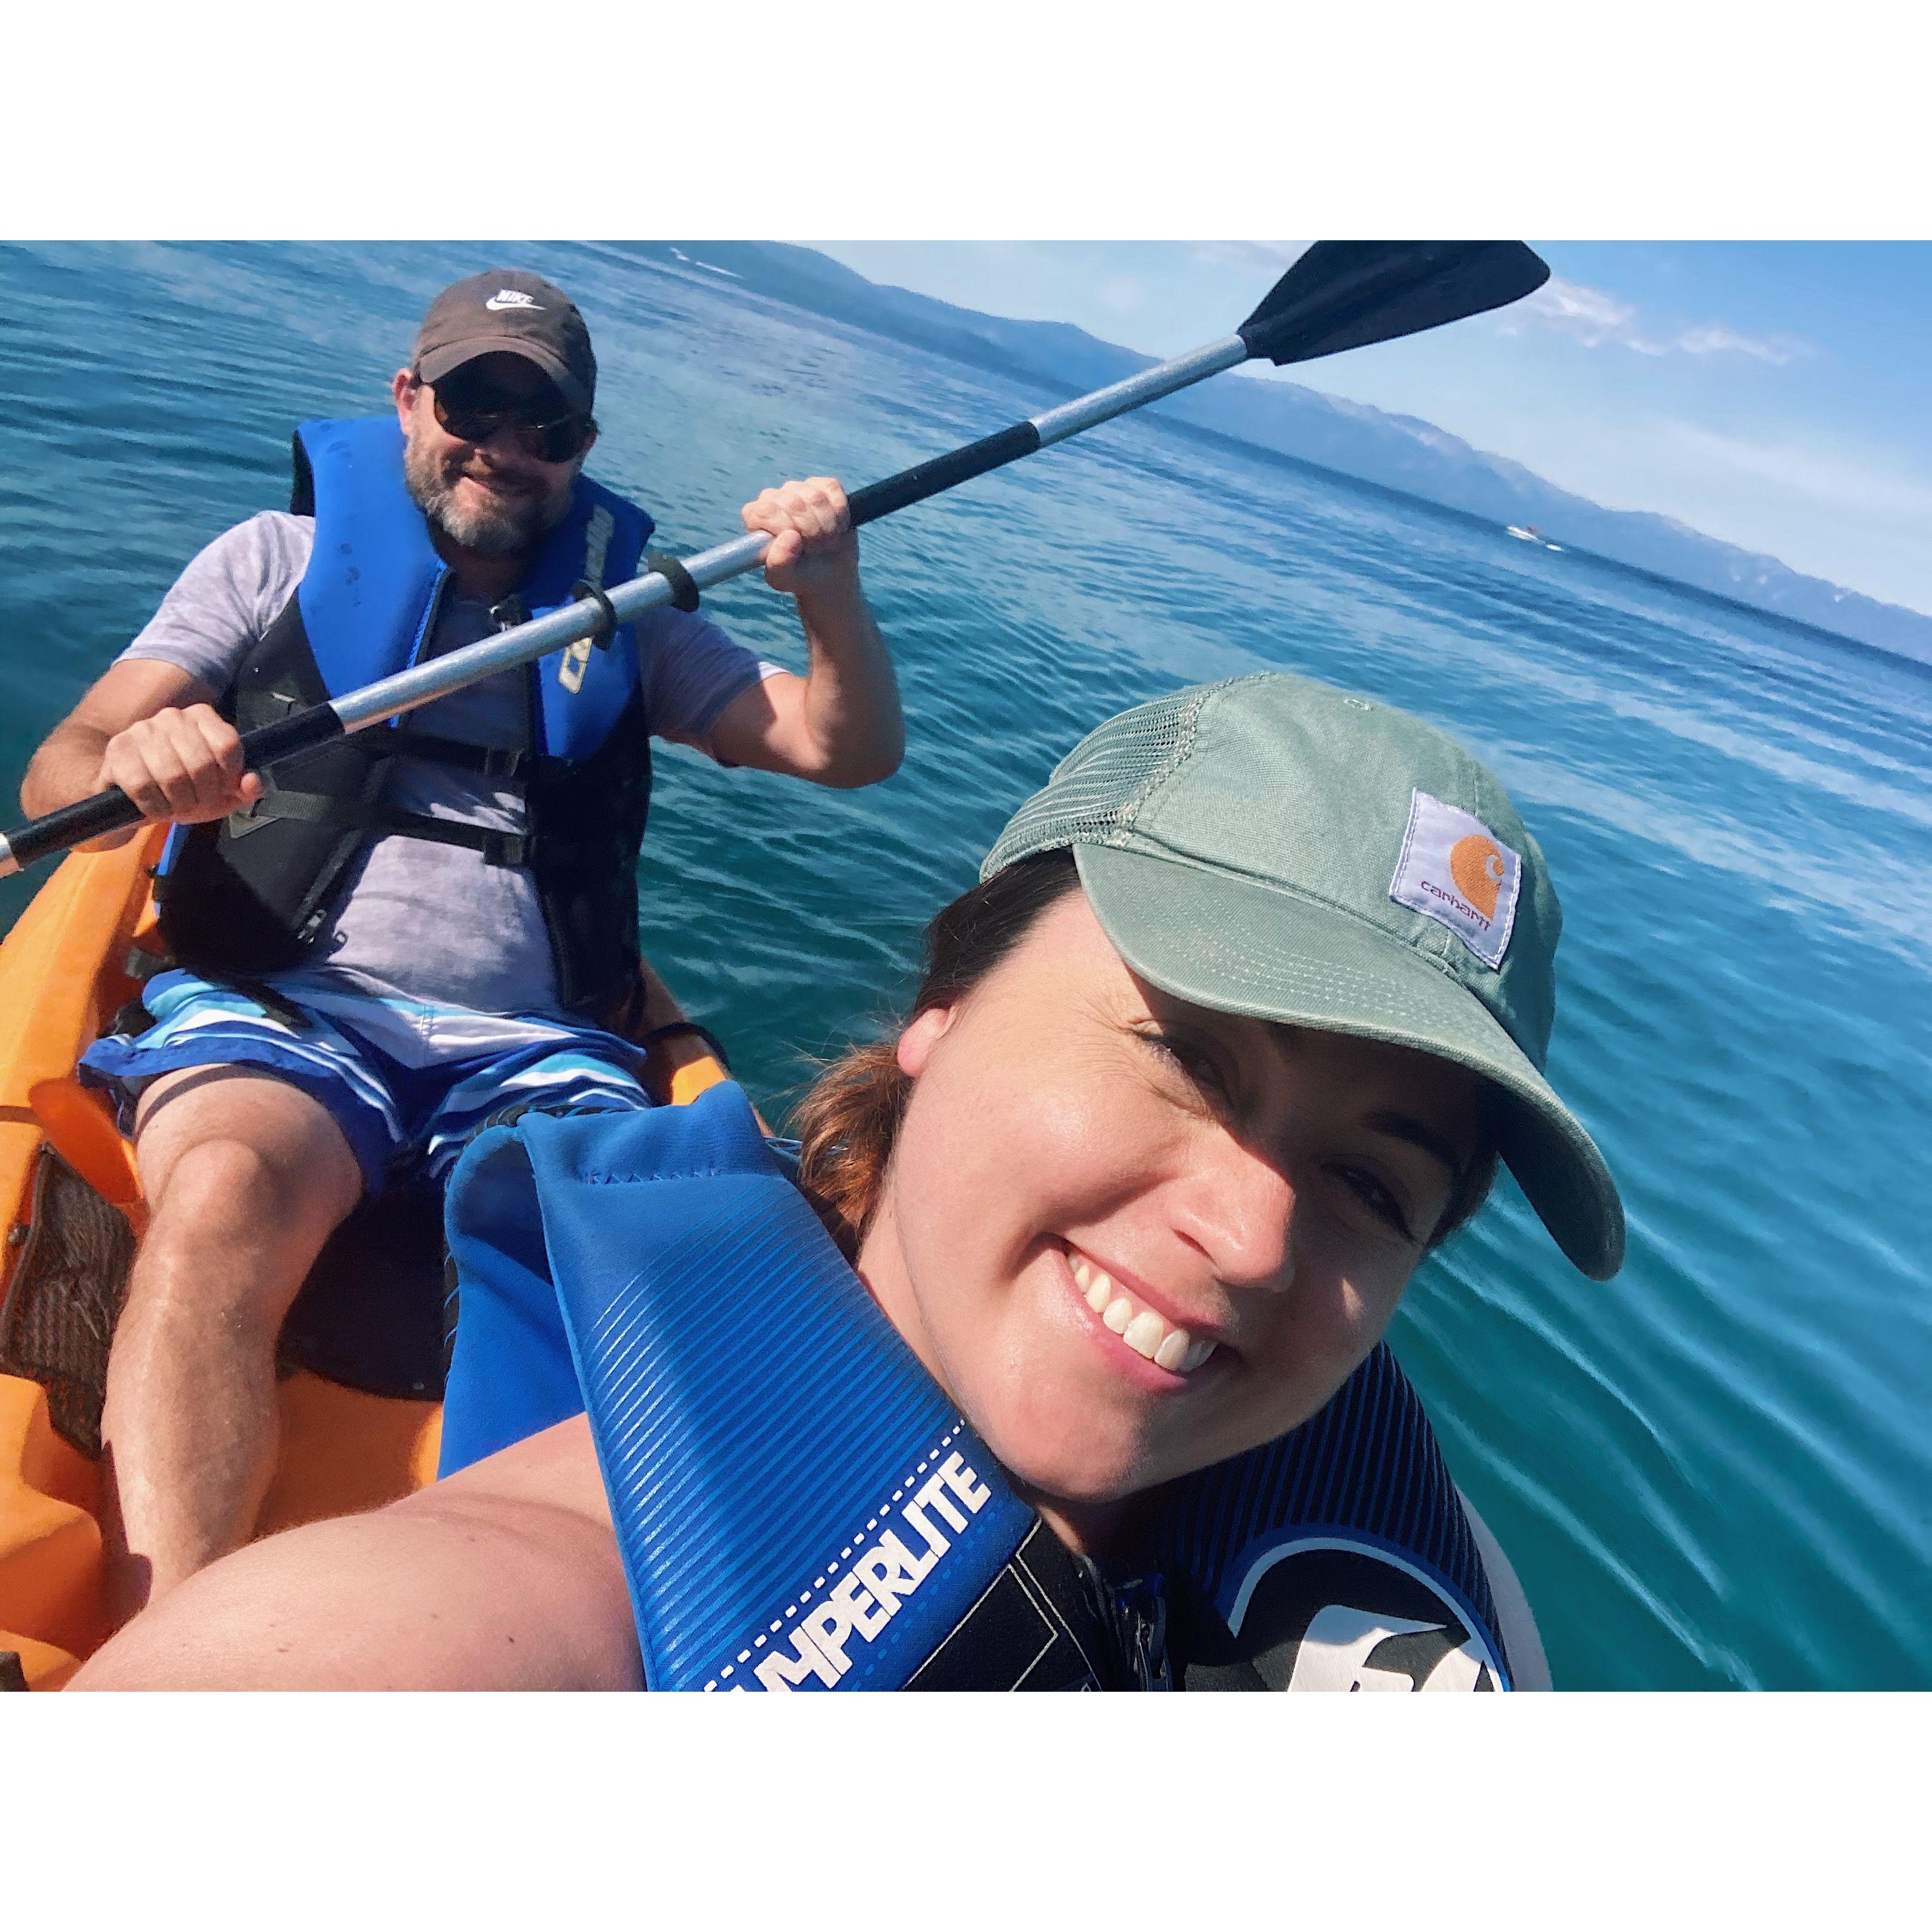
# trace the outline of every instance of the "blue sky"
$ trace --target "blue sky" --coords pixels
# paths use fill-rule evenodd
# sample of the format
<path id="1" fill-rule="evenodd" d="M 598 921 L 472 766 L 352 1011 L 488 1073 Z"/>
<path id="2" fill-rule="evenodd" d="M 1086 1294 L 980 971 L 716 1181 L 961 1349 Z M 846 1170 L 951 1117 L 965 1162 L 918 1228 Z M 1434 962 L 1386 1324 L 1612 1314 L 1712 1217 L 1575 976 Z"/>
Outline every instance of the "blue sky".
<path id="1" fill-rule="evenodd" d="M 1932 242 L 1570 242 L 1532 241 L 1554 271 L 1544 292 L 1502 314 L 1284 373 L 1328 392 L 1422 418 L 1606 506 L 1655 511 L 1870 596 L 1932 612 Z M 1228 333 L 1304 242 L 819 242 L 812 244 L 868 276 L 992 314 L 1072 322 L 1106 339 L 1160 356 Z"/>

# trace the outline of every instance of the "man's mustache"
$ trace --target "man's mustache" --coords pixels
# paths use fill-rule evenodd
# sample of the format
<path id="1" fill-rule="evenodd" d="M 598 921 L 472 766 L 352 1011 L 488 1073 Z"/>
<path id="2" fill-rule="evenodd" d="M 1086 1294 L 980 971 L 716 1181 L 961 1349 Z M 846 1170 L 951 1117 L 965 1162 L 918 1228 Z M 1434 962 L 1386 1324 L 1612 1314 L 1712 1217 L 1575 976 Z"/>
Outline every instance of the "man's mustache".
<path id="1" fill-rule="evenodd" d="M 466 461 L 458 464 L 450 472 L 451 482 L 464 477 L 512 494 L 538 494 L 541 488 L 537 481 L 514 471 L 489 465 L 476 466 Z"/>

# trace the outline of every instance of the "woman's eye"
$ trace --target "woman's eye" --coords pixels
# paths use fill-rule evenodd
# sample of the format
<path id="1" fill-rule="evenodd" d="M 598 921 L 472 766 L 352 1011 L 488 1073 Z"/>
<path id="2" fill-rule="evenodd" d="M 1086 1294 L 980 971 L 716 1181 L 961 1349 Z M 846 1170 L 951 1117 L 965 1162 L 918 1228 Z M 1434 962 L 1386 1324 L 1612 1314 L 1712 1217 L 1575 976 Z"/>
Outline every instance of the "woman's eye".
<path id="1" fill-rule="evenodd" d="M 1227 1083 L 1212 1057 L 1204 1050 L 1186 1040 L 1158 1029 L 1139 1030 L 1138 1036 L 1153 1050 L 1180 1070 L 1192 1083 L 1217 1100 L 1225 1100 L 1229 1093 Z"/>
<path id="2" fill-rule="evenodd" d="M 1377 1177 L 1364 1168 L 1340 1165 L 1331 1170 L 1372 1214 L 1406 1240 L 1412 1243 L 1415 1240 L 1401 1207 L 1390 1189 Z"/>

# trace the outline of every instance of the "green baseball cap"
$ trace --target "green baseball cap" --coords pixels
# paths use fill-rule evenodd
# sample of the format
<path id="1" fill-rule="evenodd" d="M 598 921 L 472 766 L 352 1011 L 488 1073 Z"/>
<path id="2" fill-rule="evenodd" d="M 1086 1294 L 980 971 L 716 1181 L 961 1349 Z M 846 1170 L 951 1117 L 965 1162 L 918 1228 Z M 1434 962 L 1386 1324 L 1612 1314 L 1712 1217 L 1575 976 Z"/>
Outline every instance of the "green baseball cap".
<path id="1" fill-rule="evenodd" d="M 1562 919 L 1543 854 L 1494 775 L 1444 732 L 1405 712 L 1299 676 L 1273 672 L 1192 688 L 1121 713 L 1088 734 L 1012 818 L 982 866 L 982 879 L 1026 856 L 1070 846 L 1096 918 L 1127 964 L 1154 986 L 1204 1007 L 1384 1040 L 1439 1056 L 1486 1076 L 1502 1097 L 1496 1120 L 1500 1154 L 1564 1255 L 1588 1276 L 1608 1279 L 1624 1258 L 1624 1218 L 1616 1185 L 1594 1141 L 1542 1076 L 1556 1006 L 1555 956 Z"/>

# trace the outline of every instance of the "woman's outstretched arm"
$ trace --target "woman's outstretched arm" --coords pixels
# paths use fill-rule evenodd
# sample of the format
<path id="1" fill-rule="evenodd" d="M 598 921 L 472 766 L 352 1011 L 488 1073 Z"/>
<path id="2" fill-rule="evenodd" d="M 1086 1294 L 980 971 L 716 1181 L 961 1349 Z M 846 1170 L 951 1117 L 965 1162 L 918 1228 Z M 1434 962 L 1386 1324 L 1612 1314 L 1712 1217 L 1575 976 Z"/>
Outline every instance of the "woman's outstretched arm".
<path id="1" fill-rule="evenodd" d="M 71 1680 L 70 1689 L 640 1689 L 640 1658 L 604 1492 L 586 1418 L 579 1415 L 385 1509 L 296 1528 L 239 1551 L 184 1582 L 112 1638 Z"/>

